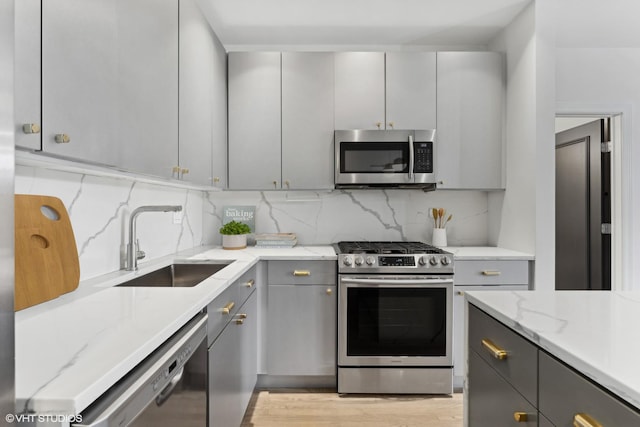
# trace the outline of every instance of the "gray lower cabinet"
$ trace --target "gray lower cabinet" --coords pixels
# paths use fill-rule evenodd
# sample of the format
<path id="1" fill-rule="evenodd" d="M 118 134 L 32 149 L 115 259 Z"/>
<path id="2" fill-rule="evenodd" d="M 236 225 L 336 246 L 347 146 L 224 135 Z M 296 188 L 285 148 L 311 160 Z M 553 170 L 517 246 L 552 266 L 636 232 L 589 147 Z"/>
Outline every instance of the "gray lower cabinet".
<path id="1" fill-rule="evenodd" d="M 469 357 L 468 390 L 468 426 L 473 427 L 489 427 L 514 425 L 531 426 L 537 426 L 537 409 L 529 402 L 506 380 L 501 376 L 475 351 L 470 351 Z"/>
<path id="2" fill-rule="evenodd" d="M 336 376 L 336 338 L 337 320 L 336 261 L 270 261 L 268 265 L 268 278 L 267 353 L 267 371 L 269 376 Z"/>
<path id="3" fill-rule="evenodd" d="M 624 402 L 600 386 L 589 380 L 575 370 L 544 351 L 474 306 L 469 303 L 468 308 L 469 333 L 468 337 L 467 410 L 466 415 L 469 427 L 486 426 L 528 425 L 565 427 L 578 426 L 640 426 L 640 411 Z M 516 421 L 519 416 L 522 423 Z"/>
<path id="4" fill-rule="evenodd" d="M 209 382 L 209 427 L 231 427 L 240 425 L 257 381 L 257 293 L 253 292 L 249 298 L 239 309 L 210 347 L 208 356 Z"/>

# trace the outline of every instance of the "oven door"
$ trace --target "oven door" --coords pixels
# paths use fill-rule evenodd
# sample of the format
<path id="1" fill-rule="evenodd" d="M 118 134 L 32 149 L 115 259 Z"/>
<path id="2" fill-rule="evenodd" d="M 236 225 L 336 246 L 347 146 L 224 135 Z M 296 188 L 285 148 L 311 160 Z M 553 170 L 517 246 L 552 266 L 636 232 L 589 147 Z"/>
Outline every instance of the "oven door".
<path id="1" fill-rule="evenodd" d="M 407 277 L 339 275 L 338 326 L 338 366 L 452 366 L 452 329 L 453 283 L 452 277 L 431 277 L 427 276 Z"/>
<path id="2" fill-rule="evenodd" d="M 403 185 L 421 183 L 435 183 L 435 177 L 433 169 L 433 141 L 434 131 L 404 131 L 400 130 L 378 131 L 335 131 L 336 162 L 335 177 L 335 185 Z"/>

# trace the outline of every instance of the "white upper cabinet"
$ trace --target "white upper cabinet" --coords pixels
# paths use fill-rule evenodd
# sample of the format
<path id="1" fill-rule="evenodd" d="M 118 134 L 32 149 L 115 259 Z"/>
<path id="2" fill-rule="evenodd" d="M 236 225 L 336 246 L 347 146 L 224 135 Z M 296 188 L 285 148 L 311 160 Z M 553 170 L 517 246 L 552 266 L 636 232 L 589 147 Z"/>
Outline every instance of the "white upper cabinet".
<path id="1" fill-rule="evenodd" d="M 15 141 L 17 146 L 33 150 L 41 150 L 41 67 L 41 9 L 40 0 L 21 0 L 15 2 L 15 65 L 14 84 L 15 88 L 14 111 L 16 127 L 15 132 Z"/>
<path id="2" fill-rule="evenodd" d="M 505 82 L 504 77 L 504 59 L 500 53 L 488 52 L 437 52 L 437 104 L 436 159 L 435 163 L 438 188 L 445 189 L 505 189 L 503 150 Z"/>
<path id="3" fill-rule="evenodd" d="M 276 189 L 281 188 L 281 70 L 280 66 L 281 56 L 280 52 L 233 52 L 228 55 L 229 96 L 228 101 L 228 122 L 229 188 L 249 190 Z"/>
<path id="4" fill-rule="evenodd" d="M 181 179 L 199 184 L 226 187 L 226 53 L 197 4 L 194 0 L 180 0 L 179 97 L 179 152 L 178 161 Z"/>
<path id="5" fill-rule="evenodd" d="M 284 189 L 330 189 L 334 187 L 334 160 L 333 151 L 334 117 L 334 55 L 330 53 L 310 53 L 282 52 L 282 176 Z"/>
<path id="6" fill-rule="evenodd" d="M 387 52 L 386 57 L 386 128 L 407 129 L 436 129 L 436 52 Z"/>
<path id="7" fill-rule="evenodd" d="M 340 52 L 335 54 L 335 130 L 350 129 L 372 129 L 385 128 L 385 89 L 384 52 Z"/>
<path id="8" fill-rule="evenodd" d="M 335 54 L 335 129 L 433 129 L 436 125 L 436 53 L 430 52 L 343 52 Z"/>
<path id="9" fill-rule="evenodd" d="M 116 166 L 128 170 L 162 176 L 170 177 L 177 158 L 178 120 L 178 0 L 92 0 L 48 0 L 42 2 L 42 148 L 44 152 L 86 161 Z"/>

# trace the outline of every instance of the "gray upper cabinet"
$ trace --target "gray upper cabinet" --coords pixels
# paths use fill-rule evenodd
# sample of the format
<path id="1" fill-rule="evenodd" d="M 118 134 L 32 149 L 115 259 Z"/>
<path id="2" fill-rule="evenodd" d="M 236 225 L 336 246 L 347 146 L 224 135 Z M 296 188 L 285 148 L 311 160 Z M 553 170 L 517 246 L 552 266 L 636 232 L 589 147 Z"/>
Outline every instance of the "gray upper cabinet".
<path id="1" fill-rule="evenodd" d="M 373 129 L 384 128 L 385 122 L 385 89 L 384 52 L 341 52 L 335 54 L 335 129 Z"/>
<path id="2" fill-rule="evenodd" d="M 281 58 L 280 52 L 236 52 L 228 54 L 228 123 L 229 188 L 248 190 L 276 189 L 281 188 L 281 72 L 280 64 Z"/>
<path id="3" fill-rule="evenodd" d="M 282 52 L 282 176 L 284 189 L 333 189 L 334 183 L 333 131 L 334 127 L 334 55 L 330 53 L 308 53 Z"/>
<path id="4" fill-rule="evenodd" d="M 195 0 L 180 0 L 179 97 L 179 147 L 178 166 L 181 179 L 203 185 L 212 185 L 224 188 L 226 183 L 226 53 Z"/>
<path id="5" fill-rule="evenodd" d="M 15 3 L 15 67 L 14 84 L 15 88 L 14 111 L 16 127 L 15 131 L 16 145 L 27 149 L 36 150 L 41 150 L 41 112 L 40 108 L 41 98 L 41 11 L 40 0 L 20 0 Z"/>
<path id="6" fill-rule="evenodd" d="M 436 125 L 436 53 L 430 52 L 344 52 L 335 54 L 335 129 L 433 129 Z"/>
<path id="7" fill-rule="evenodd" d="M 46 153 L 114 166 L 138 172 L 170 177 L 177 154 L 178 124 L 178 4 L 177 0 L 97 0 L 89 2 L 78 0 L 47 0 L 42 3 L 42 104 L 43 117 L 42 149 Z"/>
<path id="8" fill-rule="evenodd" d="M 436 52 L 386 52 L 386 128 L 407 129 L 436 129 Z"/>
<path id="9" fill-rule="evenodd" d="M 436 174 L 439 189 L 504 189 L 503 158 L 504 108 L 505 87 L 504 72 L 504 59 L 500 53 L 488 52 L 437 52 L 437 95 Z"/>

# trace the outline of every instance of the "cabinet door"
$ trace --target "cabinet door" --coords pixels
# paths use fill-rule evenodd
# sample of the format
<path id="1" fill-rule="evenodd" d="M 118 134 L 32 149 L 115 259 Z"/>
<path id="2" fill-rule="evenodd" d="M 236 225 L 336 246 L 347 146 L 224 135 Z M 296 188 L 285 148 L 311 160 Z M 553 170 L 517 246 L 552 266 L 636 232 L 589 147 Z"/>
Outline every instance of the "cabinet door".
<path id="1" fill-rule="evenodd" d="M 15 2 L 15 62 L 14 85 L 15 89 L 14 106 L 14 111 L 16 127 L 15 132 L 15 141 L 17 146 L 33 150 L 41 149 L 41 61 L 41 17 L 40 0 L 21 0 Z M 27 125 L 28 131 L 23 130 L 23 125 Z"/>
<path id="2" fill-rule="evenodd" d="M 533 427 L 538 425 L 537 420 L 537 410 L 506 381 L 491 368 L 475 351 L 470 351 L 469 358 L 469 381 L 467 397 L 468 413 L 468 421 L 465 425 L 476 427 L 486 427 L 515 425 Z M 516 413 L 527 413 L 527 421 L 516 422 L 514 418 Z"/>
<path id="3" fill-rule="evenodd" d="M 239 312 L 241 318 L 246 316 L 243 320 L 242 324 L 238 325 L 241 333 L 240 348 L 238 354 L 241 360 L 240 381 L 240 394 L 239 398 L 242 414 L 246 411 L 257 381 L 258 355 L 257 349 L 258 341 L 258 309 L 257 311 L 258 301 L 257 292 L 254 291 Z"/>
<path id="4" fill-rule="evenodd" d="M 117 81 L 121 71 L 118 66 L 118 2 L 107 0 L 47 0 L 42 2 L 42 150 L 49 153 L 113 165 L 117 163 L 117 145 L 119 134 L 117 127 L 118 111 Z M 56 134 L 69 136 L 69 143 L 56 143 Z"/>
<path id="5" fill-rule="evenodd" d="M 275 189 L 281 187 L 281 89 L 280 52 L 238 52 L 228 54 L 229 96 L 228 100 L 229 128 L 228 146 L 229 164 L 229 189 Z"/>
<path id="6" fill-rule="evenodd" d="M 384 52 L 341 52 L 335 54 L 335 130 L 350 129 L 379 129 L 378 124 L 384 130 L 385 120 L 385 89 Z"/>
<path id="7" fill-rule="evenodd" d="M 334 185 L 334 156 L 333 145 L 334 123 L 334 55 L 330 53 L 307 53 L 286 52 L 282 54 L 282 169 L 283 189 L 332 189 Z"/>
<path id="8" fill-rule="evenodd" d="M 226 53 L 199 7 L 194 0 L 180 0 L 179 97 L 179 163 L 181 171 L 188 170 L 186 174 L 180 173 L 183 180 L 205 185 L 225 186 L 226 179 Z M 212 163 L 215 159 L 215 175 L 219 180 L 213 181 Z M 216 154 L 213 156 L 214 145 Z"/>
<path id="9" fill-rule="evenodd" d="M 505 87 L 503 72 L 503 58 L 501 54 L 492 52 L 437 52 L 437 97 L 436 174 L 439 188 L 484 189 L 504 189 L 503 168 L 503 111 Z"/>
<path id="10" fill-rule="evenodd" d="M 337 302 L 335 285 L 268 285 L 268 314 L 267 363 L 269 375 L 336 375 L 336 318 Z"/>
<path id="11" fill-rule="evenodd" d="M 386 128 L 405 129 L 435 129 L 437 125 L 436 120 L 436 52 L 387 52 L 386 57 Z"/>

